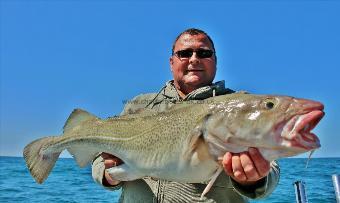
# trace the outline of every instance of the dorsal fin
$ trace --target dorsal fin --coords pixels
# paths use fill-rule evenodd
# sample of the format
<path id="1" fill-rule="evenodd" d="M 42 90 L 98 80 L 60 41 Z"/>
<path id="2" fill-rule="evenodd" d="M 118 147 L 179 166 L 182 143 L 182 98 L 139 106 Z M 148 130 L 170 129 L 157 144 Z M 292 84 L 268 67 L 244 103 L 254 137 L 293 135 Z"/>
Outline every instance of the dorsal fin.
<path id="1" fill-rule="evenodd" d="M 81 109 L 74 109 L 73 111 L 68 118 L 63 128 L 64 133 L 70 130 L 79 125 L 83 122 L 92 119 L 96 119 L 97 117 Z"/>

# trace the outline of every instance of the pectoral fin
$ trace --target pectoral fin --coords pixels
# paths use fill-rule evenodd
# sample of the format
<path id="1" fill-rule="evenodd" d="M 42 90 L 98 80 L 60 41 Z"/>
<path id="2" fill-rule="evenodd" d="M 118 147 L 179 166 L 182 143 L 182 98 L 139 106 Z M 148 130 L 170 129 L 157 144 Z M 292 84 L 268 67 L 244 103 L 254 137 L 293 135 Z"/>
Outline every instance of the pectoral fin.
<path id="1" fill-rule="evenodd" d="M 212 186 L 221 172 L 222 172 L 223 168 L 221 167 L 220 166 L 212 177 L 211 179 L 204 190 L 201 195 L 201 198 L 202 200 L 205 195 L 206 194 L 209 192 Z"/>

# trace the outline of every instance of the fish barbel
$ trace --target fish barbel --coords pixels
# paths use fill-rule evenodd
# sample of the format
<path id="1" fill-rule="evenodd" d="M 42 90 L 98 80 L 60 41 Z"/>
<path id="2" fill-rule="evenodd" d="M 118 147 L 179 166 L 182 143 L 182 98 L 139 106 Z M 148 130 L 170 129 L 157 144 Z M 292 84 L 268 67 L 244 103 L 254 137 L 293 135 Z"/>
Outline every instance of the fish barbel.
<path id="1" fill-rule="evenodd" d="M 72 112 L 65 124 L 62 136 L 45 137 L 34 141 L 25 147 L 23 154 L 31 174 L 38 183 L 42 183 L 48 176 L 61 152 L 65 149 L 73 156 L 80 167 L 84 167 L 94 159 L 101 152 L 112 154 L 122 160 L 124 164 L 107 169 L 114 179 L 125 181 L 129 181 L 148 176 L 155 178 L 180 182 L 195 183 L 210 181 L 217 171 L 221 172 L 221 164 L 218 160 L 227 152 L 237 152 L 247 151 L 250 146 L 258 148 L 263 157 L 269 161 L 284 157 L 292 156 L 319 148 L 320 142 L 316 135 L 311 132 L 324 115 L 323 110 L 324 106 L 319 102 L 285 96 L 261 95 L 235 93 L 210 98 L 205 100 L 184 102 L 175 105 L 165 112 L 157 113 L 144 113 L 113 117 L 105 120 L 100 119 L 78 108 Z"/>

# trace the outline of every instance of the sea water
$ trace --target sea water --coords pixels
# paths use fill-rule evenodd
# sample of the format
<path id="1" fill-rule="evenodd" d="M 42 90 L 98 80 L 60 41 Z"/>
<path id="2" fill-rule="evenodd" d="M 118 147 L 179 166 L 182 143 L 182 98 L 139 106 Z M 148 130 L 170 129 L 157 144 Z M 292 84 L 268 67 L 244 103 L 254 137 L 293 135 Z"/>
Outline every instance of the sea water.
<path id="1" fill-rule="evenodd" d="M 117 202 L 120 195 L 120 191 L 109 191 L 104 189 L 93 181 L 91 174 L 91 168 L 89 167 L 82 169 L 78 167 L 73 159 L 62 158 L 57 161 L 56 165 L 47 180 L 42 184 L 37 184 L 30 175 L 23 159 L 18 157 L 0 157 L 0 202 L 45 202 L 43 203 L 53 202 Z M 295 193 L 293 183 L 298 180 L 304 181 L 305 185 L 306 193 L 309 203 L 332 203 L 336 202 L 331 177 L 332 174 L 340 174 L 340 158 L 314 158 L 310 160 L 308 168 L 305 170 L 306 159 L 298 158 L 279 159 L 279 163 L 281 170 L 281 175 L 279 185 L 271 195 L 265 199 L 250 202 L 257 203 L 261 202 L 268 203 L 290 203 L 295 202 Z"/>

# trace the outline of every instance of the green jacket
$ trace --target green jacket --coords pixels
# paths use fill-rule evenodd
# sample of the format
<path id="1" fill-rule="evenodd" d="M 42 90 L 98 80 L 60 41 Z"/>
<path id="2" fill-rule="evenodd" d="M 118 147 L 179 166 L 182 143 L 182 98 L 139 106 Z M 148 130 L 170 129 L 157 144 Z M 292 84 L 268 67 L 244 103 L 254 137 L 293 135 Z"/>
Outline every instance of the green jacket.
<path id="1" fill-rule="evenodd" d="M 268 176 L 261 181 L 256 186 L 248 187 L 244 187 L 240 185 L 224 173 L 221 173 L 212 188 L 201 201 L 200 196 L 206 185 L 207 184 L 199 183 L 192 184 L 175 182 L 163 180 L 156 180 L 148 177 L 138 180 L 120 183 L 117 187 L 104 187 L 111 190 L 116 190 L 122 187 L 122 193 L 120 201 L 125 203 L 136 202 L 206 202 L 230 203 L 247 202 L 247 198 L 255 199 L 262 198 L 270 194 L 276 186 L 279 180 L 279 168 L 276 162 L 271 162 L 271 170 Z M 158 112 L 164 111 L 179 101 L 188 100 L 200 100 L 219 95 L 231 93 L 235 91 L 225 88 L 224 81 L 216 82 L 210 86 L 203 87 L 196 90 L 187 95 L 184 99 L 180 97 L 172 81 L 169 81 L 158 93 L 142 94 L 127 102 L 121 115 L 140 113 L 146 109 Z M 93 161 L 92 168 L 92 175 L 95 181 L 102 185 L 102 181 L 104 170 L 103 160 L 100 156 Z"/>

